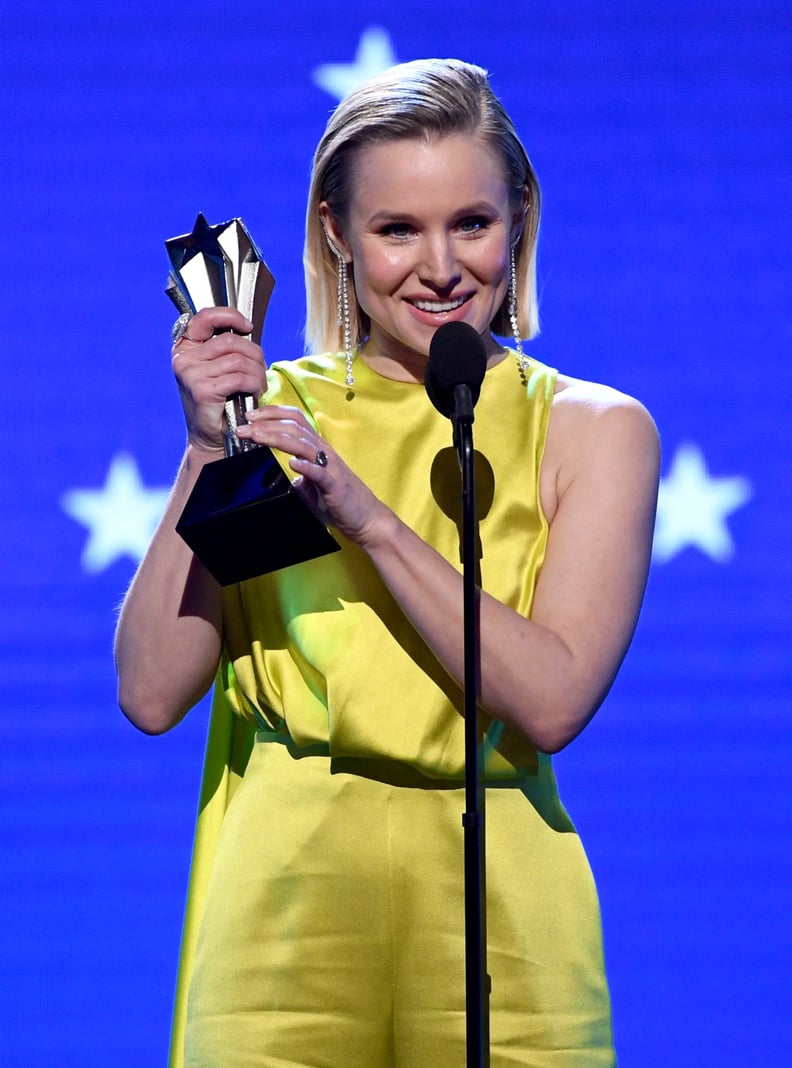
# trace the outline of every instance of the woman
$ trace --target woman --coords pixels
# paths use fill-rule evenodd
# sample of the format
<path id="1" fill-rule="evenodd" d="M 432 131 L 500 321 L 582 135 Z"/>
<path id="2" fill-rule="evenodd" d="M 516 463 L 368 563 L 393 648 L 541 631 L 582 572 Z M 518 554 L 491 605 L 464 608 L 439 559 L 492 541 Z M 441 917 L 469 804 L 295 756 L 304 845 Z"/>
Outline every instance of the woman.
<path id="1" fill-rule="evenodd" d="M 314 355 L 265 371 L 260 349 L 241 336 L 251 325 L 229 308 L 199 311 L 172 351 L 187 422 L 187 447 L 166 514 L 125 600 L 117 637 L 120 706 L 137 726 L 153 734 L 172 728 L 218 677 L 191 881 L 172 1054 L 174 1065 L 437 1066 L 464 1064 L 465 1014 L 461 811 L 463 807 L 462 600 L 454 475 L 448 423 L 430 406 L 422 383 L 431 337 L 441 323 L 464 320 L 483 337 L 488 359 L 475 425 L 486 512 L 481 518 L 481 746 L 487 793 L 488 969 L 492 978 L 491 1064 L 588 1067 L 615 1063 L 596 894 L 581 845 L 557 795 L 550 758 L 585 728 L 613 681 L 634 630 L 648 567 L 658 472 L 657 432 L 642 406 L 609 388 L 566 378 L 523 354 L 521 337 L 537 333 L 535 266 L 540 191 L 527 156 L 481 69 L 456 61 L 428 60 L 395 67 L 353 92 L 334 112 L 316 154 L 306 223 L 307 336 Z M 342 552 L 221 591 L 173 531 L 201 465 L 221 454 L 223 402 L 232 392 L 264 393 L 266 400 L 239 434 L 282 453 L 303 496 L 338 535 Z M 512 331 L 515 348 L 505 349 L 492 334 Z"/>

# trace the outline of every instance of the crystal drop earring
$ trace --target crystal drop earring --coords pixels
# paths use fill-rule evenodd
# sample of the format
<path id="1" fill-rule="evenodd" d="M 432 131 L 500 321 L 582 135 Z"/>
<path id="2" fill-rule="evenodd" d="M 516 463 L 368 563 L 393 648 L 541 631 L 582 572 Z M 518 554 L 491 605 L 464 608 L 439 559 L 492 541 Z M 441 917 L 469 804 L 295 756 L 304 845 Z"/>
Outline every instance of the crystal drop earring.
<path id="1" fill-rule="evenodd" d="M 519 368 L 522 378 L 525 379 L 529 366 L 529 361 L 524 352 L 518 317 L 517 291 L 516 242 L 510 247 L 510 267 L 508 309 L 514 344 L 517 355 Z"/>
<path id="2" fill-rule="evenodd" d="M 351 389 L 354 385 L 354 378 L 352 370 L 353 353 L 352 347 L 348 274 L 348 266 L 342 253 L 335 245 L 325 229 L 325 236 L 330 249 L 337 259 L 337 322 L 339 330 L 343 337 L 343 348 L 345 359 L 345 385 Z"/>

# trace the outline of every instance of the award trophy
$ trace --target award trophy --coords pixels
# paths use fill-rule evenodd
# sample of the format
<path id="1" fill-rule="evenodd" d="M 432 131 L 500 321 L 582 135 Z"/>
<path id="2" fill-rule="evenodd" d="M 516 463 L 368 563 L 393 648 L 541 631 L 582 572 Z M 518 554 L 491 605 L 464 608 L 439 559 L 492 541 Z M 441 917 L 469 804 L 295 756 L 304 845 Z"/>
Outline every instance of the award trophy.
<path id="1" fill-rule="evenodd" d="M 339 550 L 337 543 L 292 487 L 291 482 L 269 449 L 239 438 L 235 429 L 246 420 L 246 412 L 257 406 L 257 397 L 241 393 L 226 399 L 225 458 L 204 465 L 175 529 L 219 583 L 226 586 Z M 166 240 L 171 268 L 166 292 L 182 314 L 192 315 L 206 306 L 234 306 L 254 324 L 250 338 L 259 344 L 274 280 L 241 219 L 210 226 L 200 213 L 191 233 Z"/>

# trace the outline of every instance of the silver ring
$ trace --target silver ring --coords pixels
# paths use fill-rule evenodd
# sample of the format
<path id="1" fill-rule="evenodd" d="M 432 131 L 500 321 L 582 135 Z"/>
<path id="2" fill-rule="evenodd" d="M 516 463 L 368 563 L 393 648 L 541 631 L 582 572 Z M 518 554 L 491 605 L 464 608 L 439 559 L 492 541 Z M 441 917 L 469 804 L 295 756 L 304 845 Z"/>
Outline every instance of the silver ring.
<path id="1" fill-rule="evenodd" d="M 187 330 L 188 325 L 192 317 L 191 313 L 183 313 L 175 321 L 172 328 L 172 339 L 174 344 L 178 344 L 184 336 Z"/>
<path id="2" fill-rule="evenodd" d="M 189 323 L 193 317 L 191 313 L 187 312 L 179 316 L 175 322 L 172 329 L 172 336 L 173 344 L 177 345 L 183 340 L 187 340 L 193 343 L 204 343 L 205 339 L 197 339 L 190 336 L 187 332 Z"/>
<path id="3" fill-rule="evenodd" d="M 316 454 L 314 463 L 322 467 L 326 467 L 328 463 L 328 458 L 326 454 L 323 450 L 319 450 Z"/>

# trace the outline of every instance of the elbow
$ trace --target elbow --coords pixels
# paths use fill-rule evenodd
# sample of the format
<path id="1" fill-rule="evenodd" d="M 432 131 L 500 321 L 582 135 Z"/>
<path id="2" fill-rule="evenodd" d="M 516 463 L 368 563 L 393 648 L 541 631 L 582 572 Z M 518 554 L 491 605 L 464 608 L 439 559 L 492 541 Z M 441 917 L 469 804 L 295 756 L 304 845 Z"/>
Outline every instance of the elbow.
<path id="1" fill-rule="evenodd" d="M 535 737 L 531 739 L 538 752 L 550 756 L 555 755 L 563 750 L 568 742 L 551 732 L 547 732 Z"/>
<path id="2" fill-rule="evenodd" d="M 534 740 L 536 747 L 541 753 L 552 756 L 558 754 L 571 743 L 580 731 L 551 729 L 540 732 Z"/>
<path id="3" fill-rule="evenodd" d="M 159 736 L 166 733 L 175 726 L 178 720 L 171 720 L 152 714 L 148 712 L 142 715 L 135 713 L 131 713 L 122 705 L 120 705 L 121 710 L 124 715 L 134 727 L 147 736 Z"/>
<path id="4" fill-rule="evenodd" d="M 164 673 L 137 663 L 131 666 L 117 660 L 118 685 L 117 696 L 119 706 L 123 714 L 137 729 L 148 735 L 162 735 L 178 725 L 186 715 L 209 691 L 215 676 L 216 665 L 212 662 L 210 670 L 197 673 Z"/>
<path id="5" fill-rule="evenodd" d="M 533 731 L 531 740 L 540 752 L 551 756 L 560 752 L 576 738 L 582 729 L 555 723 L 546 725 Z"/>
<path id="6" fill-rule="evenodd" d="M 601 703 L 602 697 L 593 702 L 585 699 L 577 700 L 556 701 L 528 724 L 523 727 L 531 742 L 541 752 L 551 756 L 559 753 L 577 738 L 594 716 Z"/>
<path id="7" fill-rule="evenodd" d="M 137 689 L 131 690 L 119 683 L 118 692 L 118 703 L 122 712 L 132 725 L 146 735 L 155 736 L 165 734 L 179 723 L 186 713 L 187 709 L 170 705 L 159 695 L 146 694 Z"/>
<path id="8" fill-rule="evenodd" d="M 591 670 L 585 670 L 568 679 L 561 694 L 548 695 L 549 699 L 541 717 L 537 722 L 537 737 L 534 743 L 541 752 L 551 755 L 559 753 L 578 737 L 591 721 L 609 693 L 613 680 L 612 674 L 604 679 Z"/>

